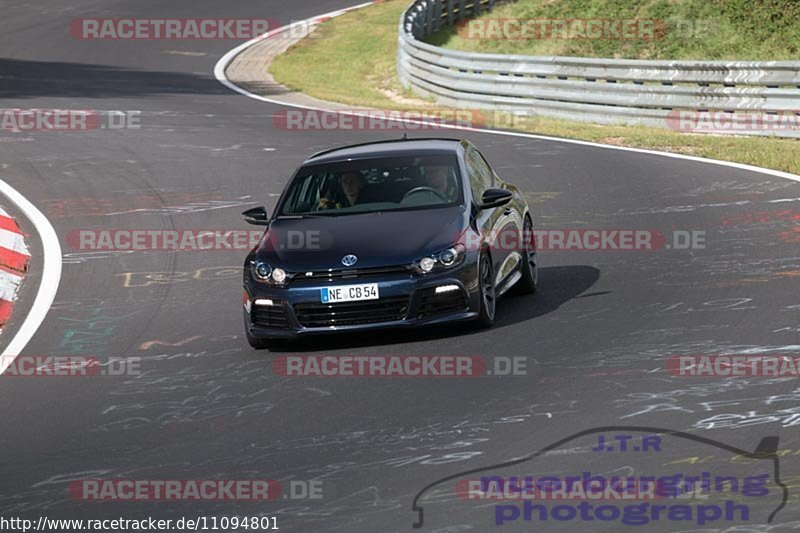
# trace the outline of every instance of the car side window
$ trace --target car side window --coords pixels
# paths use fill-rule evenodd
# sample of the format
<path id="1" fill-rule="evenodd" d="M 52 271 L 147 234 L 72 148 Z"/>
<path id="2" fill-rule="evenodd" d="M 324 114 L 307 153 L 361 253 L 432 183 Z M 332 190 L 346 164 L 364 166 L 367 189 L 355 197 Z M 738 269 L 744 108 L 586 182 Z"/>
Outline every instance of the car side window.
<path id="1" fill-rule="evenodd" d="M 466 162 L 473 194 L 477 201 L 480 201 L 485 190 L 493 186 L 493 174 L 490 168 L 478 151 L 473 149 L 468 152 Z"/>
<path id="2" fill-rule="evenodd" d="M 491 167 L 483 156 L 479 151 L 475 150 L 476 155 L 477 154 L 478 158 L 484 169 L 485 174 L 488 178 L 487 184 L 487 188 L 492 188 L 496 186 L 494 178 L 495 178 L 495 174 Z"/>

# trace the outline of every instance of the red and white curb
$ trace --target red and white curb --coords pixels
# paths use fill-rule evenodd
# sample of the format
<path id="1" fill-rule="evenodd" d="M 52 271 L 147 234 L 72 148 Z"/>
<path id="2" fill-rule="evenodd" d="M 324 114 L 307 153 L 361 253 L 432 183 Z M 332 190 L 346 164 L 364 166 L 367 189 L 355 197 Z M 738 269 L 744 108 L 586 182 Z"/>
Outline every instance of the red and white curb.
<path id="1" fill-rule="evenodd" d="M 0 207 L 0 331 L 10 318 L 19 288 L 26 272 L 30 255 L 24 241 L 24 237 L 15 220 L 4 210 Z"/>
<path id="2" fill-rule="evenodd" d="M 21 324 L 16 330 L 0 356 L 0 375 L 4 372 L 24 349 L 35 334 L 47 315 L 58 291 L 62 270 L 62 251 L 57 233 L 44 214 L 22 194 L 4 180 L 0 178 L 0 196 L 15 206 L 29 221 L 41 241 L 42 247 L 41 278 L 36 295 Z M 27 254 L 27 249 L 19 247 L 14 251 L 20 255 L 10 254 L 6 257 L 13 259 L 18 259 Z M 19 233 L 15 222 L 13 227 L 17 230 L 9 233 Z M 16 286 L 12 293 L 16 294 Z M 14 271 L 13 267 L 8 270 Z"/>

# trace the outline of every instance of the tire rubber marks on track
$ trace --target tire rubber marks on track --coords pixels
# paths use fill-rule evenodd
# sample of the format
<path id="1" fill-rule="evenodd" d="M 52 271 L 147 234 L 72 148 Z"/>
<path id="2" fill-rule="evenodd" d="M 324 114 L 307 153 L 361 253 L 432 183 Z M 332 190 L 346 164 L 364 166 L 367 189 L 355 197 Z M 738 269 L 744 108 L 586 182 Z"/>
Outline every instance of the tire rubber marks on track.
<path id="1" fill-rule="evenodd" d="M 30 256 L 24 241 L 24 237 L 16 222 L 7 212 L 0 208 L 0 328 L 7 323 L 12 312 L 18 288 L 21 284 L 26 271 Z"/>
<path id="2" fill-rule="evenodd" d="M 247 206 L 253 203 L 252 197 L 248 195 L 227 197 L 216 192 L 203 191 L 155 190 L 150 192 L 134 191 L 123 191 L 111 198 L 61 198 L 46 201 L 48 215 L 55 218 L 99 216 L 110 216 L 147 213 L 162 215 L 190 214 L 227 208 Z"/>
<path id="3" fill-rule="evenodd" d="M 156 339 L 140 343 L 137 349 L 144 351 L 149 350 L 155 346 L 178 347 L 186 345 L 200 339 L 206 339 L 205 344 L 222 342 L 227 344 L 234 341 L 240 340 L 240 335 L 225 335 L 210 337 L 203 335 L 195 335 L 175 342 Z M 181 355 L 189 356 L 206 354 L 208 352 L 186 352 Z M 234 348 L 235 352 L 241 351 L 241 348 Z M 165 356 L 169 356 L 169 354 L 162 354 Z M 216 353 L 216 355 L 221 355 L 221 353 Z"/>
<path id="4" fill-rule="evenodd" d="M 787 393 L 774 394 L 775 386 L 787 383 L 786 377 L 772 379 L 747 379 L 700 384 L 681 389 L 659 392 L 633 392 L 611 403 L 625 410 L 636 409 L 618 417 L 624 419 L 645 415 L 654 416 L 668 411 L 692 414 L 705 413 L 704 418 L 694 423 L 692 427 L 706 430 L 722 428 L 737 429 L 754 425 L 780 423 L 784 428 L 800 426 L 800 408 L 796 405 L 800 398 L 800 388 Z M 731 408 L 735 411 L 740 407 L 753 405 L 766 407 L 766 411 L 750 410 L 745 412 L 729 412 Z M 768 390 L 764 395 L 756 394 L 759 387 Z M 729 394 L 729 399 L 719 399 L 725 394 Z"/>
<path id="5" fill-rule="evenodd" d="M 201 334 L 196 336 L 192 336 L 177 342 L 169 342 L 160 340 L 156 340 L 144 342 L 139 345 L 139 350 L 149 350 L 153 346 L 157 345 L 164 346 L 181 346 L 203 337 Z"/>

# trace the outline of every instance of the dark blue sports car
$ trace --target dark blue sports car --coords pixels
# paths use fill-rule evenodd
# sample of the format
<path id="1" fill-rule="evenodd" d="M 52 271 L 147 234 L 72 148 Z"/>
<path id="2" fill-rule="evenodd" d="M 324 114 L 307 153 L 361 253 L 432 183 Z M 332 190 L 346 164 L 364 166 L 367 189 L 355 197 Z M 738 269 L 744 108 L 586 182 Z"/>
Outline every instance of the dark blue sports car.
<path id="1" fill-rule="evenodd" d="M 249 223 L 268 226 L 258 246 L 247 256 L 244 267 L 244 317 L 247 339 L 253 347 L 262 348 L 277 340 L 323 333 L 397 327 L 414 327 L 472 320 L 478 327 L 490 327 L 494 323 L 497 298 L 511 288 L 530 294 L 537 289 L 537 269 L 532 217 L 524 197 L 516 187 L 501 180 L 470 141 L 450 139 L 407 139 L 343 147 L 315 154 L 300 166 L 284 191 L 271 218 L 262 206 L 242 213 Z"/>

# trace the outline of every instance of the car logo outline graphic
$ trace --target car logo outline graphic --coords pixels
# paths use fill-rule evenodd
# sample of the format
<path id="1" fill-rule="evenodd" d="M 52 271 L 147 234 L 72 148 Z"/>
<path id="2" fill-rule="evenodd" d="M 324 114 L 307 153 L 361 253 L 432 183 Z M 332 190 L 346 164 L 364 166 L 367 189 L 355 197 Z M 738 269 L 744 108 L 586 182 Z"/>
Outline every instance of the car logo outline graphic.
<path id="1" fill-rule="evenodd" d="M 357 256 L 356 256 L 352 254 L 348 254 L 343 257 L 341 261 L 343 265 L 348 267 L 352 266 L 356 263 L 358 259 Z"/>
<path id="2" fill-rule="evenodd" d="M 773 436 L 763 437 L 754 451 L 748 451 L 724 443 L 720 441 L 680 431 L 647 426 L 603 426 L 580 431 L 553 443 L 531 454 L 513 459 L 505 462 L 471 469 L 447 476 L 430 483 L 417 492 L 412 501 L 412 512 L 417 514 L 417 520 L 411 524 L 413 529 L 419 529 L 423 527 L 424 521 L 424 511 L 423 506 L 420 502 L 424 494 L 431 489 L 448 481 L 469 475 L 494 469 L 508 467 L 534 460 L 548 452 L 581 437 L 598 433 L 628 432 L 642 432 L 663 435 L 668 435 L 715 447 L 747 458 L 768 460 L 772 462 L 774 471 L 773 479 L 775 483 L 781 490 L 781 501 L 772 511 L 767 519 L 767 523 L 771 523 L 780 510 L 787 505 L 789 494 L 788 486 L 780 480 L 780 458 L 778 452 L 779 436 Z"/>

